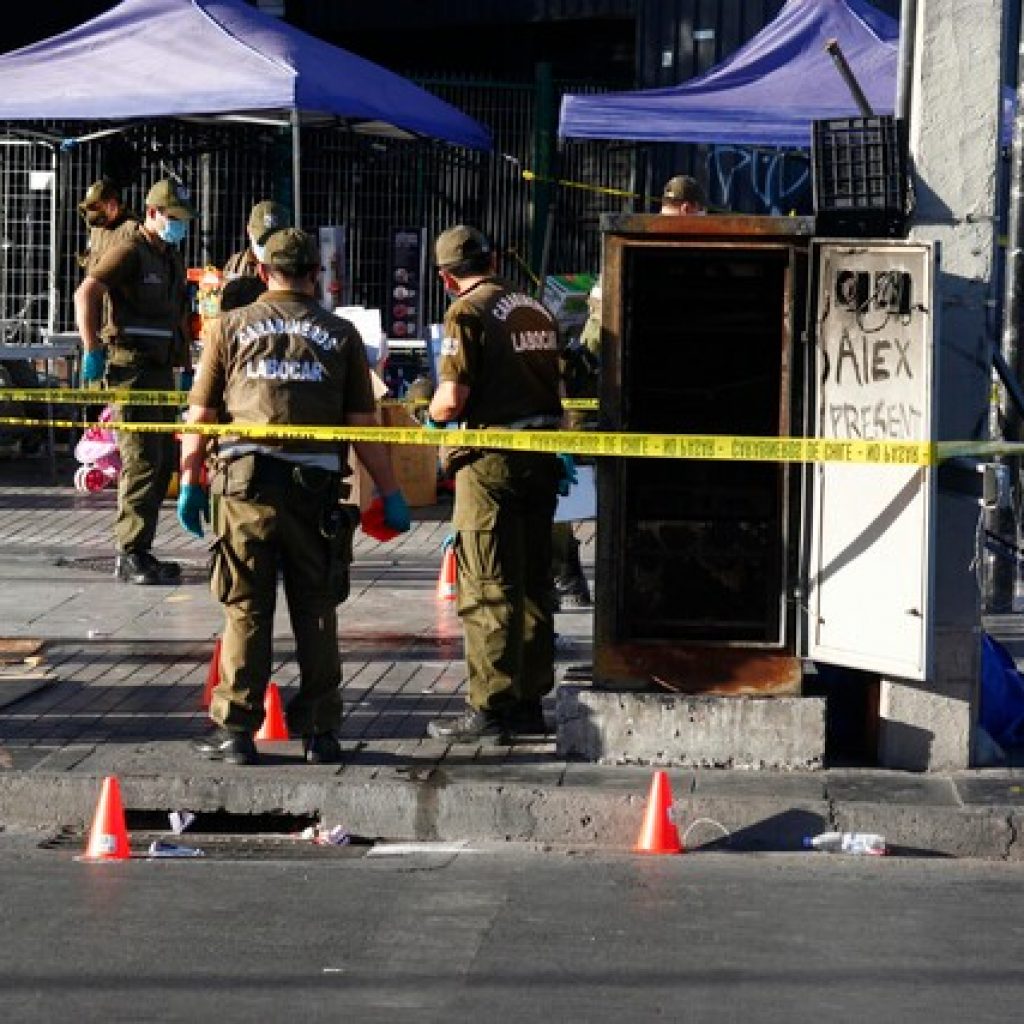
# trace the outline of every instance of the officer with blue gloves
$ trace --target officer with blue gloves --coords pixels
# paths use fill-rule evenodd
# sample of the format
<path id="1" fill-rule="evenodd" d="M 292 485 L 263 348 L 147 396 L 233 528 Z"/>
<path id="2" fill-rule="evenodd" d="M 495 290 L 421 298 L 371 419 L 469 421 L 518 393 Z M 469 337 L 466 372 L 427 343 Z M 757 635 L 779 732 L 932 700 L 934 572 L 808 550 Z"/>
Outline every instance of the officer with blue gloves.
<path id="1" fill-rule="evenodd" d="M 185 189 L 166 178 L 154 184 L 147 194 L 145 221 L 119 236 L 104 240 L 87 264 L 86 276 L 74 295 L 76 325 L 83 342 L 82 379 L 86 384 L 101 382 L 119 391 L 174 390 L 174 368 L 190 365 L 187 294 L 184 264 L 177 247 L 184 239 L 194 212 Z M 116 546 L 115 577 L 132 584 L 174 583 L 181 574 L 176 562 L 158 560 L 151 552 L 161 508 L 176 462 L 172 433 L 122 431 L 118 438 L 122 467 L 118 483 L 118 503 L 114 529 Z M 170 407 L 129 405 L 120 405 L 117 418 L 123 423 L 151 420 L 173 422 L 177 411 Z M 105 193 L 93 186 L 82 210 L 88 214 Z"/>
<path id="2" fill-rule="evenodd" d="M 258 759 L 253 737 L 263 720 L 264 697 L 271 673 L 273 621 L 280 572 L 295 638 L 301 685 L 285 710 L 290 733 L 302 736 L 305 759 L 314 764 L 340 760 L 341 676 L 336 607 L 348 597 L 353 530 L 358 517 L 353 507 L 340 504 L 348 446 L 314 440 L 255 440 L 241 431 L 224 437 L 210 463 L 209 491 L 214 497 L 211 587 L 225 614 L 218 683 L 212 693 L 209 714 L 216 728 L 193 742 L 193 749 L 204 757 L 251 765 Z M 189 423 L 225 422 L 250 425 L 375 426 L 375 405 L 364 346 L 354 325 L 327 312 L 313 299 L 321 257 L 313 238 L 290 227 L 271 234 L 261 255 L 260 276 L 269 289 L 252 304 L 222 314 L 207 327 L 201 365 L 189 398 Z M 199 538 L 211 516 L 210 500 L 202 479 L 208 439 L 190 432 L 183 437 L 178 517 L 183 528 Z M 399 533 L 410 530 L 410 514 L 383 444 L 360 442 L 352 446 L 382 495 L 385 523 Z"/>

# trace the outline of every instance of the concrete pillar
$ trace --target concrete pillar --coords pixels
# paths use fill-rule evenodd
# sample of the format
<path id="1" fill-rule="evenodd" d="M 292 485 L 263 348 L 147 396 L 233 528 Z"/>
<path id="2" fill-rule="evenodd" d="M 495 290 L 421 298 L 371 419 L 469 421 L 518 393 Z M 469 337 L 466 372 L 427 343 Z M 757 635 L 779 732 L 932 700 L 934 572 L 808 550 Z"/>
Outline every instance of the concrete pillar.
<path id="1" fill-rule="evenodd" d="M 988 431 L 991 349 L 998 337 L 993 300 L 1001 62 L 1004 19 L 1003 0 L 918 0 L 910 144 L 917 202 L 910 238 L 940 242 L 940 268 L 935 293 L 938 322 L 938 435 L 940 439 L 985 439 Z M 941 490 L 937 500 L 935 618 L 937 628 L 934 676 L 922 684 L 893 679 L 882 680 L 879 758 L 883 765 L 914 770 L 945 771 L 971 765 L 973 729 L 978 715 L 980 652 L 980 609 L 975 564 L 979 507 L 974 500 Z"/>

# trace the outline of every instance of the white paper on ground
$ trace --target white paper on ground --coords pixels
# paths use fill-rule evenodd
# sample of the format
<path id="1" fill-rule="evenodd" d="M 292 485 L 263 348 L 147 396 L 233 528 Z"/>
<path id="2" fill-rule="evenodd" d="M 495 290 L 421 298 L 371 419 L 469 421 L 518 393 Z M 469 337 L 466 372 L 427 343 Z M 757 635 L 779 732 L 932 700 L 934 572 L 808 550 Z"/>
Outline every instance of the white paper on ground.
<path id="1" fill-rule="evenodd" d="M 374 845 L 368 853 L 367 857 L 382 856 L 404 856 L 416 854 L 449 854 L 475 852 L 469 849 L 467 840 L 447 842 L 412 842 L 384 843 Z"/>

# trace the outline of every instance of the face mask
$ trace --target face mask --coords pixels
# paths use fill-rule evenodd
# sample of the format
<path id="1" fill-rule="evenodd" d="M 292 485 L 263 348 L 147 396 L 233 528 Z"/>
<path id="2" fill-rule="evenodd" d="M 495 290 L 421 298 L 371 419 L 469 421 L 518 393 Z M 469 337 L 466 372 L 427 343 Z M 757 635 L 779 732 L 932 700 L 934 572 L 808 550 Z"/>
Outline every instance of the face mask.
<path id="1" fill-rule="evenodd" d="M 158 235 L 165 242 L 171 245 L 175 245 L 179 243 L 186 237 L 188 229 L 187 222 L 180 220 L 176 220 L 164 217 L 163 226 L 158 229 Z"/>
<path id="2" fill-rule="evenodd" d="M 84 215 L 85 222 L 91 228 L 98 228 L 106 226 L 108 222 L 108 218 L 105 212 L 101 210 L 87 210 Z"/>

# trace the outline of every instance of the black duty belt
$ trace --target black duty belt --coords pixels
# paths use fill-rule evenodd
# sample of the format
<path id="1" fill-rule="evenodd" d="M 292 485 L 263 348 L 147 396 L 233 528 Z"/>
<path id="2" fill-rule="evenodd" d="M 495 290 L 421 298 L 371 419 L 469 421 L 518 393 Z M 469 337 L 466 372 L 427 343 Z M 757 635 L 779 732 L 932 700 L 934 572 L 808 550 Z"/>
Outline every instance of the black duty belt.
<path id="1" fill-rule="evenodd" d="M 255 461 L 253 480 L 256 485 L 277 488 L 285 488 L 294 487 L 310 493 L 326 492 L 331 486 L 336 486 L 341 478 L 339 473 L 319 467 L 306 465 L 285 459 L 259 453 L 250 455 Z"/>

